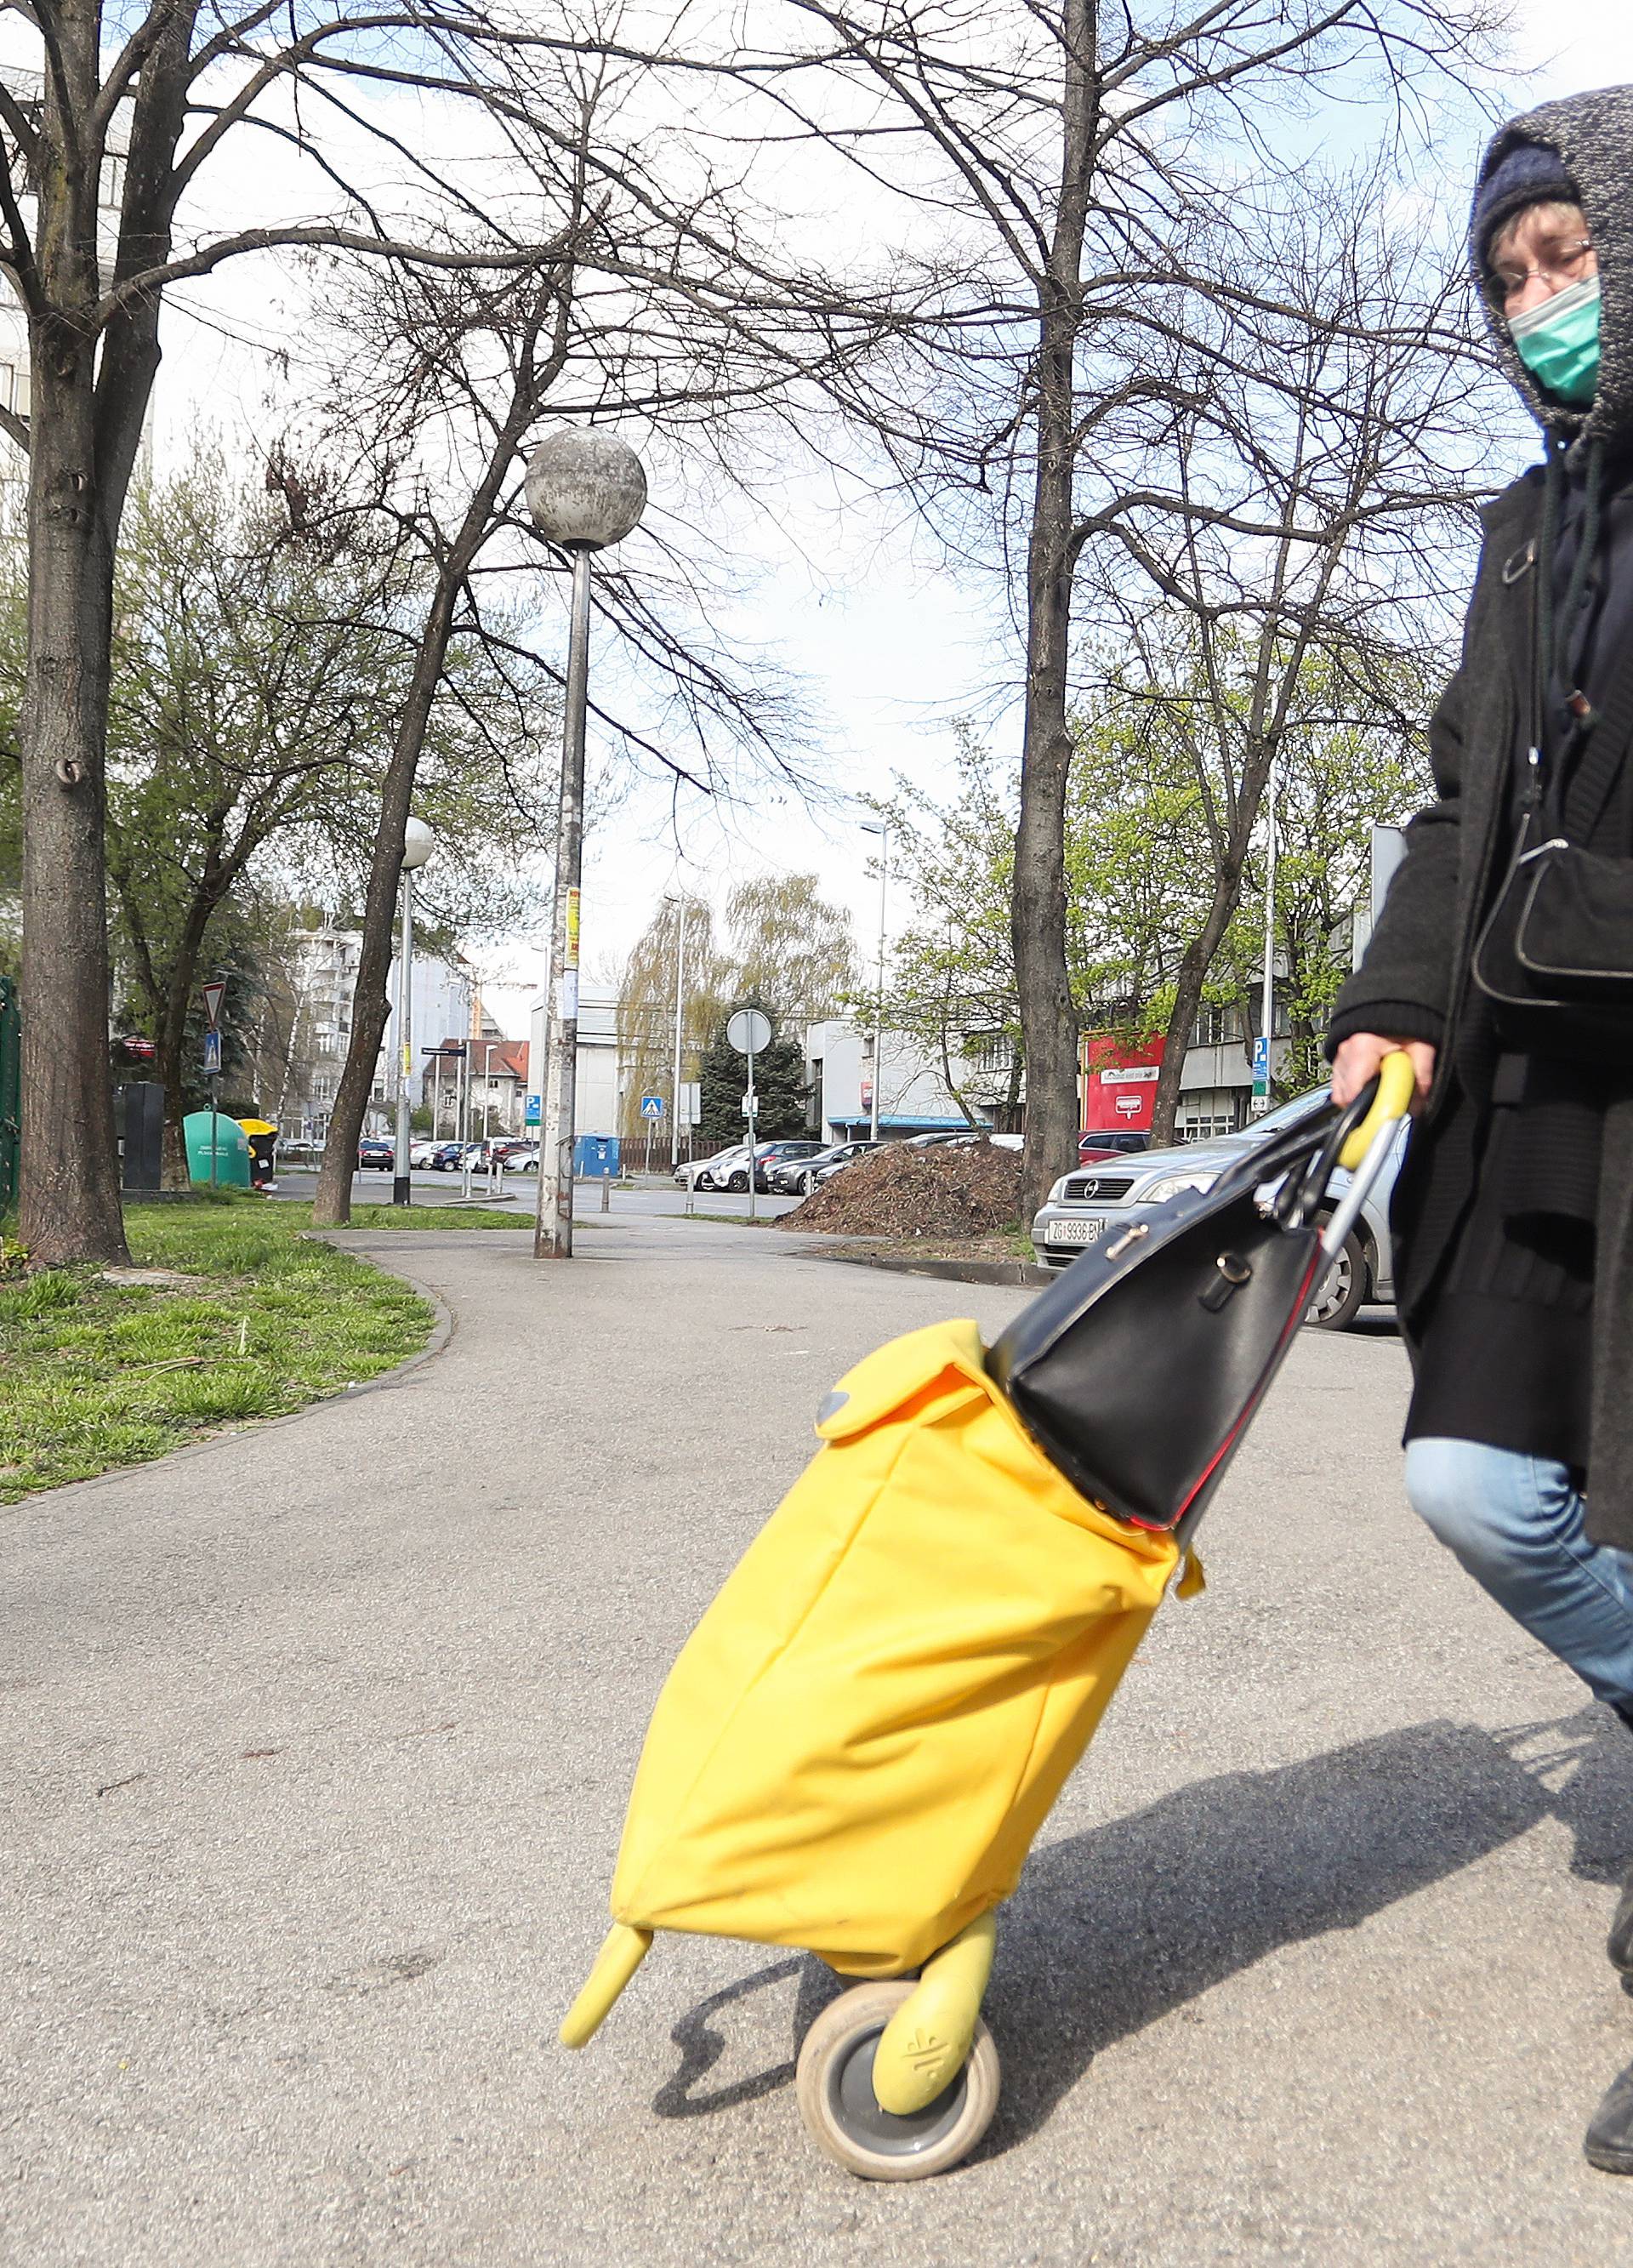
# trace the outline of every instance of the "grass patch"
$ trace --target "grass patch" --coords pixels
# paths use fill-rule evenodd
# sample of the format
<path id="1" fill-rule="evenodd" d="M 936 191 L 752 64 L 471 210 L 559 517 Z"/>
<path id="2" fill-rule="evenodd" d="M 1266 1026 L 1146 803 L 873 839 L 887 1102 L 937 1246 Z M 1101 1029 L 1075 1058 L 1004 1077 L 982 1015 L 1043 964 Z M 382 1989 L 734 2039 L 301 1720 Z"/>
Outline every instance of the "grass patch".
<path id="1" fill-rule="evenodd" d="M 532 1204 L 508 1211 L 494 1207 L 445 1206 L 417 1204 L 406 1207 L 381 1204 L 353 1204 L 347 1229 L 386 1230 L 532 1228 L 535 1212 Z M 310 1227 L 313 1206 L 308 1201 L 267 1201 L 276 1204 L 277 1211 L 295 1217 L 298 1227 Z M 344 1228 L 324 1228 L 323 1234 L 345 1233 Z"/>
<path id="2" fill-rule="evenodd" d="M 280 1415 L 391 1367 L 426 1343 L 434 1313 L 419 1295 L 354 1256 L 300 1236 L 305 1208 L 254 1198 L 202 1195 L 188 1203 L 129 1207 L 125 1225 L 135 1266 L 173 1270 L 190 1280 L 178 1285 L 111 1285 L 92 1270 L 52 1270 L 0 1282 L 0 1502 L 152 1458 L 221 1426 Z"/>

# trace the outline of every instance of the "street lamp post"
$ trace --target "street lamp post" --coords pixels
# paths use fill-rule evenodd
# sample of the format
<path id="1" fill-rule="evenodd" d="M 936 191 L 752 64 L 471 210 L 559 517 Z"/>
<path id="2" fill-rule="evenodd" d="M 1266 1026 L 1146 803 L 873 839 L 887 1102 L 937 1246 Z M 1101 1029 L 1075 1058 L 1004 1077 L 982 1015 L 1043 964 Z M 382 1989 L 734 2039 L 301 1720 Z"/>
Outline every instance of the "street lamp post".
<path id="1" fill-rule="evenodd" d="M 886 897 L 888 871 L 889 830 L 886 821 L 865 821 L 859 822 L 864 831 L 878 835 L 881 839 L 879 913 L 870 1138 L 876 1143 L 879 1138 L 880 1094 L 882 1084 L 882 1049 L 886 942 Z"/>
<path id="2" fill-rule="evenodd" d="M 395 1108 L 393 1205 L 408 1206 L 411 1201 L 410 1168 L 412 1098 L 412 983 L 414 873 L 428 861 L 436 845 L 433 832 L 423 821 L 411 816 L 407 821 L 401 868 L 401 905 L 399 963 L 397 1049 L 394 1078 Z"/>
<path id="3" fill-rule="evenodd" d="M 634 451 L 611 433 L 569 429 L 549 435 L 531 454 L 525 480 L 528 507 L 541 534 L 571 555 L 572 586 L 549 976 L 549 1039 L 541 1111 L 534 1257 L 571 1257 L 584 789 L 592 555 L 627 537 L 640 520 L 648 496 L 644 471 Z"/>

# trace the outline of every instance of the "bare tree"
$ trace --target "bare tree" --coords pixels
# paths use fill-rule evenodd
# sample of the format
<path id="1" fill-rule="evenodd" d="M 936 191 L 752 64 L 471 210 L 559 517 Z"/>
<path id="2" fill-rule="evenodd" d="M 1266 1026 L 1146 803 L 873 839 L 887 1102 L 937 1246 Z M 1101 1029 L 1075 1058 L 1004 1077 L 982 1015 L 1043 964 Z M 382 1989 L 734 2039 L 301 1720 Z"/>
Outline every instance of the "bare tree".
<path id="1" fill-rule="evenodd" d="M 1260 254 L 1233 303 L 1198 309 L 1189 328 L 1148 372 L 1153 388 L 1138 489 L 1131 488 L 1073 530 L 1099 587 L 1098 619 L 1117 626 L 1116 696 L 1148 718 L 1190 775 L 1200 822 L 1199 890 L 1178 937 L 1155 1121 L 1159 1139 L 1171 1136 L 1186 1048 L 1211 971 L 1241 902 L 1247 864 L 1269 780 L 1345 731 L 1381 730 L 1403 745 L 1421 720 L 1420 703 L 1447 650 L 1475 534 L 1475 482 L 1486 477 L 1473 437 L 1490 430 L 1490 387 L 1483 361 L 1461 348 L 1455 302 L 1465 288 L 1434 261 L 1422 228 L 1386 222 L 1375 180 L 1302 178 L 1296 208 L 1269 202 L 1248 212 Z"/>
<path id="2" fill-rule="evenodd" d="M 39 1261 L 116 1260 L 124 1256 L 106 1046 L 108 988 L 104 857 L 104 781 L 114 550 L 159 357 L 159 312 L 172 287 L 270 247 L 318 247 L 455 273 L 548 276 L 570 252 L 555 216 L 542 235 L 519 206 L 489 217 L 484 241 L 461 244 L 434 222 L 452 206 L 468 222 L 469 194 L 449 186 L 432 155 L 413 151 L 369 94 L 390 88 L 491 114 L 493 61 L 512 33 L 485 1 L 388 0 L 365 15 L 318 0 L 160 0 L 123 13 L 118 43 L 107 46 L 103 10 L 77 0 L 33 0 L 26 12 L 40 36 L 39 81 L 0 84 L 0 263 L 28 319 L 31 369 L 30 415 L 0 412 L 0 428 L 28 453 L 31 595 L 27 693 L 23 722 L 25 1054 L 21 1215 L 24 1237 Z M 184 216 L 209 202 L 212 158 L 255 137 L 309 154 L 322 182 L 324 217 L 229 230 L 191 229 Z M 309 137 L 306 116 L 345 120 L 351 161 Z M 388 201 L 372 177 L 387 165 L 407 185 Z"/>
<path id="3" fill-rule="evenodd" d="M 728 959 L 715 940 L 713 910 L 705 900 L 678 893 L 664 897 L 627 957 L 617 984 L 616 1024 L 619 1059 L 628 1074 L 622 1134 L 628 1139 L 651 1137 L 651 1125 L 638 1117 L 642 1094 L 664 1094 L 678 1119 L 680 1098 L 672 1094 L 676 1035 L 676 986 L 680 983 L 680 1079 L 683 1084 L 696 1079 L 698 1056 L 717 1028 L 732 997 Z M 685 923 L 683 984 L 680 927 Z"/>
<path id="4" fill-rule="evenodd" d="M 1289 177 L 1324 89 L 1382 100 L 1387 129 L 1403 135 L 1438 91 L 1467 102 L 1508 14 L 1505 0 L 1011 0 L 975 18 L 956 0 L 792 0 L 820 32 L 806 59 L 819 87 L 838 79 L 857 96 L 850 110 L 797 80 L 782 90 L 799 129 L 845 151 L 889 210 L 911 208 L 910 239 L 931 216 L 942 230 L 938 276 L 958 254 L 967 283 L 904 339 L 889 387 L 872 365 L 848 409 L 885 449 L 891 476 L 933 514 L 961 560 L 1014 556 L 1025 656 L 1024 743 L 1012 922 L 1028 1079 L 1026 1199 L 1033 1203 L 1072 1157 L 1077 1035 L 1068 978 L 1063 851 L 1078 585 L 1106 571 L 1097 537 L 1133 514 L 1164 510 L 1265 544 L 1281 533 L 1269 514 L 1207 513 L 1173 478 L 1152 492 L 1152 432 L 1187 416 L 1171 364 L 1239 363 L 1254 353 L 1262 293 L 1251 271 L 1261 244 L 1248 225 L 1255 184 Z"/>
<path id="5" fill-rule="evenodd" d="M 829 382 L 872 351 L 897 320 L 888 292 L 874 305 L 829 287 L 815 262 L 785 258 L 742 170 L 700 166 L 687 134 L 653 125 L 662 83 L 690 68 L 673 55 L 621 49 L 600 32 L 559 52 L 548 41 L 511 45 L 492 99 L 511 190 L 555 217 L 566 254 L 548 269 L 436 273 L 400 262 L 343 298 L 325 464 L 353 455 L 332 482 L 340 508 L 385 517 L 434 567 L 435 593 L 420 644 L 425 686 L 434 682 L 451 641 L 504 644 L 530 666 L 558 671 L 555 623 L 495 637 L 492 593 L 564 582 L 567 560 L 540 541 L 522 499 L 523 458 L 542 417 L 618 424 L 642 440 L 673 489 L 658 498 L 638 540 L 603 564 L 595 600 L 618 658 L 610 696 L 599 686 L 590 715 L 600 742 L 622 762 L 691 792 L 728 796 L 748 777 L 804 794 L 814 779 L 799 707 L 775 662 L 736 650 L 717 627 L 729 578 L 725 547 L 698 525 L 700 465 L 732 482 L 739 432 L 794 417 L 798 390 Z M 380 826 L 368 880 L 349 1049 L 336 1097 L 313 1216 L 325 1223 L 346 1219 L 352 1162 L 386 1019 L 392 915 L 424 707 L 418 692 L 406 703 L 384 790 Z"/>

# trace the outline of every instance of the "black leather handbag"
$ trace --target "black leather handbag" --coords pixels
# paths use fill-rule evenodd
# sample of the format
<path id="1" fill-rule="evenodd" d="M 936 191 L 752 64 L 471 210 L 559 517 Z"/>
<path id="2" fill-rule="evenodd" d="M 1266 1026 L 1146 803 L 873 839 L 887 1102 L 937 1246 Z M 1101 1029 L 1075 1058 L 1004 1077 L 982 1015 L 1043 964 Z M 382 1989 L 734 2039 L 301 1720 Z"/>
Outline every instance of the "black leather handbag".
<path id="1" fill-rule="evenodd" d="M 1250 1152 L 1206 1191 L 1181 1193 L 1075 1261 L 1012 1322 L 989 1351 L 989 1366 L 1039 1447 L 1081 1492 L 1122 1520 L 1159 1531 L 1195 1524 L 1296 1334 L 1327 1266 L 1317 1223 L 1340 1150 L 1367 1114 L 1377 1083 L 1341 1114 L 1329 1107 Z"/>
<path id="2" fill-rule="evenodd" d="M 1588 850 L 1633 750 L 1633 649 L 1629 645 L 1611 676 L 1601 711 L 1582 725 L 1563 763 L 1545 755 L 1541 688 L 1535 697 L 1518 838 L 1509 867 L 1477 936 L 1470 966 L 1474 984 L 1489 1000 L 1498 1042 L 1507 1051 L 1542 1053 L 1596 1065 L 1625 1061 L 1633 1047 L 1633 859 Z"/>
<path id="3" fill-rule="evenodd" d="M 1497 1035 L 1504 1047 L 1601 1064 L 1626 1060 L 1633 1047 L 1633 860 L 1593 853 L 1556 836 L 1531 843 L 1541 814 L 1527 813 L 1526 831 L 1476 943 L 1472 967 L 1475 983 L 1491 1003 Z"/>

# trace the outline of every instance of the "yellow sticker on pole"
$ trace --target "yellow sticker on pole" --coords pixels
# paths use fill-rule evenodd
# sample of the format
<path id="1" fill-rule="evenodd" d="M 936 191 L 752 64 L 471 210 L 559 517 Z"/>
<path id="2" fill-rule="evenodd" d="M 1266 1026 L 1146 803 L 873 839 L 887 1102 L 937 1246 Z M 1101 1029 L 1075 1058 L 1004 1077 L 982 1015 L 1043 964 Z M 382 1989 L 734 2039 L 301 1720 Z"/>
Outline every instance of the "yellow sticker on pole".
<path id="1" fill-rule="evenodd" d="M 580 912 L 580 890 L 577 886 L 570 887 L 567 895 L 565 968 L 577 969 L 579 960 Z"/>

